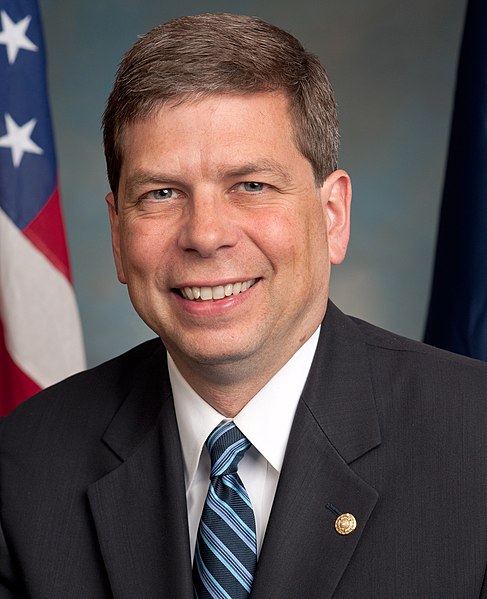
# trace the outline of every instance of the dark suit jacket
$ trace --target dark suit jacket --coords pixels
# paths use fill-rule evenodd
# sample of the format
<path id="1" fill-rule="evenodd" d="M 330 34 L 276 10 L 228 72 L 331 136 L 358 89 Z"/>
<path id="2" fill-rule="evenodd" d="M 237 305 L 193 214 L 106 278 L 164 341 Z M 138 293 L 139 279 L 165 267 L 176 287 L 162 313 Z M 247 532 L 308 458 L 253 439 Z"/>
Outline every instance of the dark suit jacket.
<path id="1" fill-rule="evenodd" d="M 330 304 L 305 390 L 299 403 L 254 582 L 252 599 L 347 598 L 394 599 L 487 597 L 484 579 L 487 556 L 487 366 L 412 342 L 347 317 Z M 4 421 L 1 440 L 0 502 L 0 598 L 78 599 L 192 599 L 192 585 L 182 458 L 163 345 L 154 339 L 103 365 L 62 382 L 29 400 Z M 334 527 L 336 517 L 329 504 L 341 512 L 351 512 L 358 522 L 355 532 L 339 536 Z"/>

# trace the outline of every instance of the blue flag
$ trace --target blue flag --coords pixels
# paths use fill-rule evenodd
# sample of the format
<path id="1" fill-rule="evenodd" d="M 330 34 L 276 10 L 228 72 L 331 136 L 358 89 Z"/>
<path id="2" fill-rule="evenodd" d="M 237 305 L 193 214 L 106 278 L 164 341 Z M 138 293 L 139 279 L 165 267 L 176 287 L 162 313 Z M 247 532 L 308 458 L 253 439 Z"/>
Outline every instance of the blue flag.
<path id="1" fill-rule="evenodd" d="M 433 282 L 424 342 L 455 352 L 487 361 L 487 0 L 470 0 L 468 4 L 457 76 L 457 84 L 447 166 L 440 218 Z"/>

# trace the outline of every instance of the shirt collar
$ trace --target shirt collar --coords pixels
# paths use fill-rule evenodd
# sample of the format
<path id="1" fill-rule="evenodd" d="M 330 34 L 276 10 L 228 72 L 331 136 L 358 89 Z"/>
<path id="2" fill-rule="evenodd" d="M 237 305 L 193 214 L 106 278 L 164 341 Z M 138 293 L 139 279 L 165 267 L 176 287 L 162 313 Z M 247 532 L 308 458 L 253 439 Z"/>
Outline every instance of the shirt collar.
<path id="1" fill-rule="evenodd" d="M 281 469 L 288 439 L 298 402 L 305 384 L 317 346 L 320 328 L 307 341 L 241 411 L 233 420 L 242 432 L 278 473 Z M 170 355 L 168 353 L 168 367 L 184 460 L 186 487 L 190 486 L 196 472 L 204 443 L 211 432 L 219 423 L 227 419 L 208 404 L 195 392 L 180 373 Z"/>

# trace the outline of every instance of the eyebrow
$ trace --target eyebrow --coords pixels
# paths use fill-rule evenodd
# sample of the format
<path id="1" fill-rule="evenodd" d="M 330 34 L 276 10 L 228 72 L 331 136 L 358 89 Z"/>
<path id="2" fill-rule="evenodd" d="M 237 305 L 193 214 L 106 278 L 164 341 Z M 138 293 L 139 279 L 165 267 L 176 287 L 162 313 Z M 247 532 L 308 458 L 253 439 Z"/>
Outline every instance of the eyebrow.
<path id="1" fill-rule="evenodd" d="M 249 175 L 254 175 L 264 174 L 278 176 L 285 183 L 290 183 L 291 178 L 286 170 L 282 168 L 282 166 L 273 160 L 265 158 L 252 162 L 245 163 L 235 167 L 219 169 L 219 178 L 227 178 L 245 177 Z"/>
<path id="2" fill-rule="evenodd" d="M 251 175 L 267 175 L 276 176 L 282 180 L 284 184 L 290 184 L 291 178 L 285 169 L 278 163 L 270 159 L 265 158 L 235 166 L 228 167 L 222 166 L 217 169 L 217 175 L 218 179 L 245 177 Z M 148 185 L 161 186 L 176 185 L 181 184 L 181 176 L 175 174 L 159 172 L 153 172 L 145 169 L 141 169 L 133 172 L 127 180 L 126 185 L 127 190 L 130 195 L 134 194 L 136 189 Z"/>
<path id="3" fill-rule="evenodd" d="M 173 178 L 169 178 L 165 175 L 163 173 L 157 174 L 147 170 L 141 169 L 133 172 L 127 180 L 126 183 L 126 189 L 129 196 L 133 195 L 138 188 L 150 185 L 155 187 L 160 186 L 167 186 L 169 182 L 175 183 L 176 182 Z"/>

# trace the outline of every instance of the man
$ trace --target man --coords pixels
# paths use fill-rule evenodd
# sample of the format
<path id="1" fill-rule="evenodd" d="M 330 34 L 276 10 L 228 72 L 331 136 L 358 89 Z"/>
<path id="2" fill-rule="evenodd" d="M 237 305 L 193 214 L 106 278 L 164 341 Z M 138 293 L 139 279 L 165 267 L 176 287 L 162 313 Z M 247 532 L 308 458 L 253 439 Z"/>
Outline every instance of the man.
<path id="1" fill-rule="evenodd" d="M 337 116 L 332 91 L 322 67 L 292 36 L 257 19 L 232 15 L 202 15 L 178 19 L 152 30 L 134 45 L 122 62 L 104 117 L 104 138 L 111 192 L 107 197 L 118 278 L 127 285 L 133 306 L 158 337 L 103 365 L 62 382 L 25 403 L 3 423 L 1 446 L 0 598 L 188 598 L 192 597 L 313 598 L 464 598 L 486 596 L 484 577 L 487 560 L 487 366 L 409 341 L 345 316 L 328 299 L 330 267 L 344 259 L 349 233 L 351 189 L 348 173 L 337 169 Z"/>

